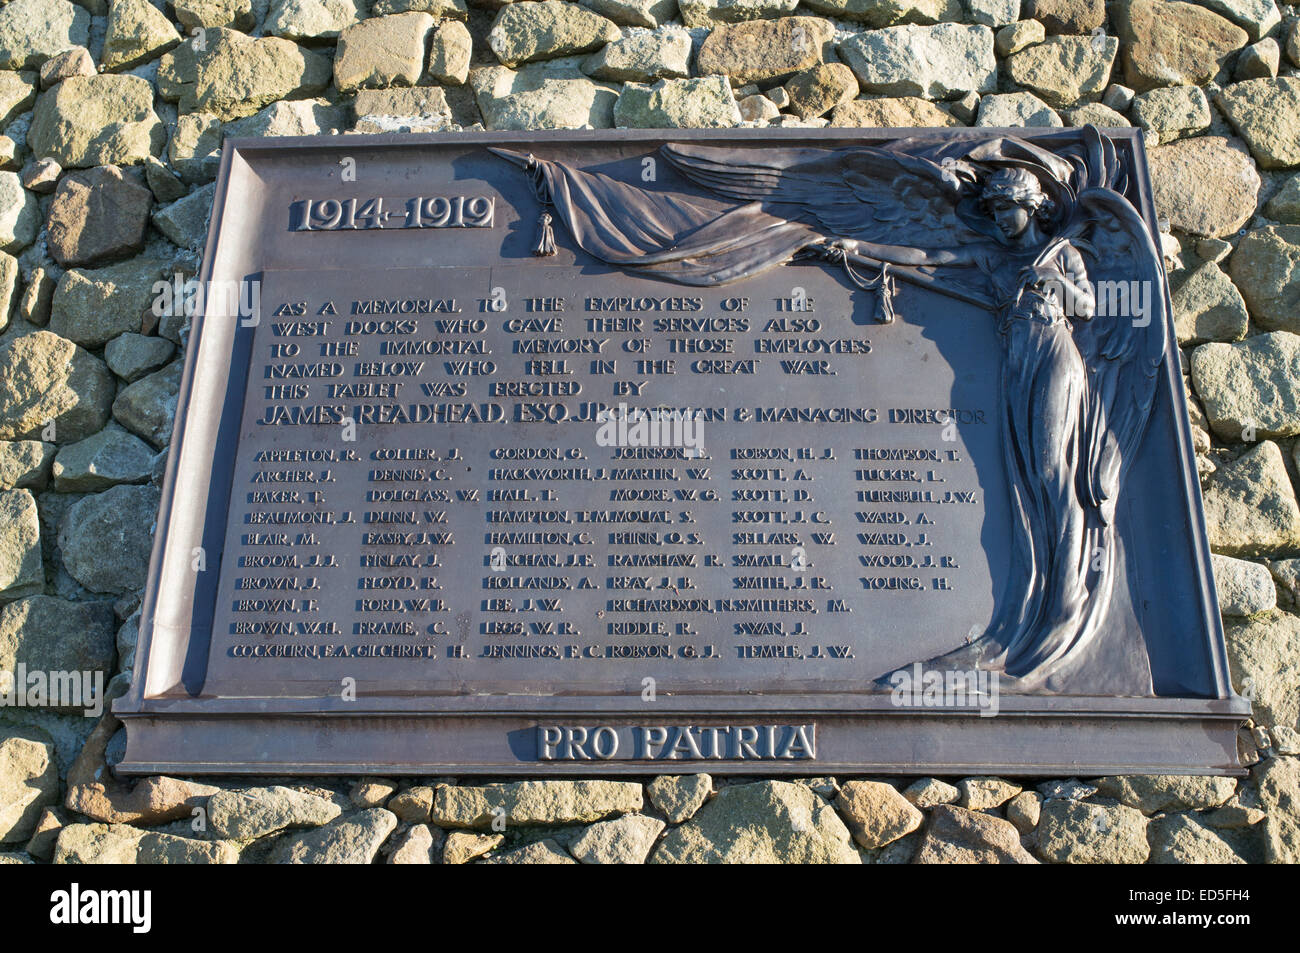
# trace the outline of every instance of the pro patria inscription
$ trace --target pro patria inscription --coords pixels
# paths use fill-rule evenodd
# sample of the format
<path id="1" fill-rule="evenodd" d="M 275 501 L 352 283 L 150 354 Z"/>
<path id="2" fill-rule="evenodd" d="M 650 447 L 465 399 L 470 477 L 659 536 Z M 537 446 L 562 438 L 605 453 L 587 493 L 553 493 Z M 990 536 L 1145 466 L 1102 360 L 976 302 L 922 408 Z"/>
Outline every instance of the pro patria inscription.
<path id="1" fill-rule="evenodd" d="M 347 137 L 357 180 L 341 182 L 338 140 L 228 143 L 202 280 L 165 297 L 195 312 L 132 693 L 115 708 L 129 726 L 125 772 L 635 772 L 668 761 L 678 770 L 888 771 L 1236 770 L 1235 727 L 1247 709 L 1228 684 L 1163 274 L 1154 243 L 1141 145 L 1088 130 L 896 140 L 887 133 L 555 135 L 529 142 L 472 137 Z"/>

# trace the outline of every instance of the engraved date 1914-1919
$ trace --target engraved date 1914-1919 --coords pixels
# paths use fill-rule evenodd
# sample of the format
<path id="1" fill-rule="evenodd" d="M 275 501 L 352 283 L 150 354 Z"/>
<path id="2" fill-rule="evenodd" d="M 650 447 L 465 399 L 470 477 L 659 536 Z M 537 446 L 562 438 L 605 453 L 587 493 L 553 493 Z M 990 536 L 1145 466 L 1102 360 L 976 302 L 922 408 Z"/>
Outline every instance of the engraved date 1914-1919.
<path id="1" fill-rule="evenodd" d="M 484 195 L 458 196 L 413 196 L 395 208 L 386 208 L 384 197 L 333 199 L 304 199 L 291 202 L 289 208 L 289 231 L 360 230 L 394 228 L 492 228 L 495 206 L 494 197 Z"/>

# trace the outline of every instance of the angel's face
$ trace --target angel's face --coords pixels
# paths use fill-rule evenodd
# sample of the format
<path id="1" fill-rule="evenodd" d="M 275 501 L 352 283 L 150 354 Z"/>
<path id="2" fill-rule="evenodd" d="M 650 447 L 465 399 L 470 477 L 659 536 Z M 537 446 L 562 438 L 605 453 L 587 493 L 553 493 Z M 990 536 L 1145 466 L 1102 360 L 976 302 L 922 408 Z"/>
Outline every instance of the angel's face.
<path id="1" fill-rule="evenodd" d="M 999 196 L 988 201 L 986 206 L 991 217 L 997 226 L 1007 238 L 1012 239 L 1019 237 L 1026 229 L 1030 223 L 1032 212 L 1019 203 L 1007 197 Z"/>

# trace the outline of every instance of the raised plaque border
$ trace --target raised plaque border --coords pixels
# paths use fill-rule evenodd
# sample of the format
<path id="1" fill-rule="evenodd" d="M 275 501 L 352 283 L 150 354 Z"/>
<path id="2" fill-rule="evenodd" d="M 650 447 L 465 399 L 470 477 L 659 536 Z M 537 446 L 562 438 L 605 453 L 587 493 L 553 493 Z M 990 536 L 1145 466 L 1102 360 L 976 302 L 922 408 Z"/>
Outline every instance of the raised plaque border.
<path id="1" fill-rule="evenodd" d="M 1213 634 L 1207 652 L 1218 698 L 1005 696 L 998 716 L 893 707 L 885 695 L 835 699 L 781 696 L 779 708 L 755 698 L 661 697 L 643 717 L 615 710 L 598 695 L 571 697 L 416 699 L 395 696 L 334 705 L 288 699 L 219 698 L 186 691 L 186 657 L 209 636 L 217 574 L 190 571 L 192 548 L 221 549 L 234 448 L 227 422 L 241 410 L 248 361 L 239 351 L 235 322 L 199 315 L 190 333 L 140 623 L 135 673 L 131 688 L 112 708 L 128 729 L 127 751 L 118 774 L 277 774 L 638 775 L 680 773 L 816 775 L 826 773 L 1081 775 L 1131 773 L 1243 775 L 1236 736 L 1251 707 L 1231 686 L 1172 327 L 1160 385 L 1175 394 L 1176 440 L 1185 497 L 1192 502 L 1197 584 Z M 1039 144 L 1078 136 L 1080 130 L 969 128 L 827 129 L 624 130 L 366 135 L 225 140 L 200 276 L 201 282 L 242 277 L 262 270 L 256 225 L 268 188 L 255 171 L 259 159 L 459 145 L 515 147 L 538 143 L 774 142 L 832 147 L 917 136 L 975 140 L 1010 134 Z M 537 730 L 550 725 L 627 728 L 661 725 L 796 725 L 816 724 L 816 758 L 791 760 L 538 760 Z M 1151 181 L 1139 129 L 1105 129 L 1141 183 Z M 1149 190 L 1140 187 L 1134 201 L 1153 235 L 1159 233 Z"/>

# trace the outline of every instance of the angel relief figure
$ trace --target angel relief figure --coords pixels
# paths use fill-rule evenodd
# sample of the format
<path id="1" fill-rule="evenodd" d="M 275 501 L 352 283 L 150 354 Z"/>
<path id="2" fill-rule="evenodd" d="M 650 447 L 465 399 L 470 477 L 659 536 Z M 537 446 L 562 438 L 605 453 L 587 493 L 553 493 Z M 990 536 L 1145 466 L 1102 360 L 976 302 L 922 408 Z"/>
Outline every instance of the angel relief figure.
<path id="1" fill-rule="evenodd" d="M 719 211 L 680 197 L 507 150 L 492 150 L 530 171 L 542 202 L 552 207 L 579 247 L 600 260 L 692 285 L 721 285 L 797 258 L 819 258 L 840 265 L 856 285 L 877 292 L 879 320 L 893 320 L 894 278 L 979 305 L 995 315 L 1002 344 L 999 421 L 1012 513 L 1011 569 L 994 617 L 980 636 L 925 666 L 992 669 L 1011 679 L 1010 691 L 1068 691 L 1072 676 L 1101 654 L 1117 578 L 1125 569 L 1115 513 L 1126 471 L 1139 445 L 1155 395 L 1157 371 L 1165 355 L 1167 301 L 1159 253 L 1142 218 L 1123 193 L 1125 179 L 1112 142 L 1090 126 L 1077 141 L 1050 152 L 1020 138 L 893 141 L 882 147 L 744 149 L 668 144 L 660 152 L 681 175 L 714 196 L 743 203 Z M 1124 695 L 1153 694 L 1144 651 L 1139 665 L 1108 667 L 1128 681 L 1094 688 Z M 1096 295 L 1102 281 L 1125 294 Z"/>

